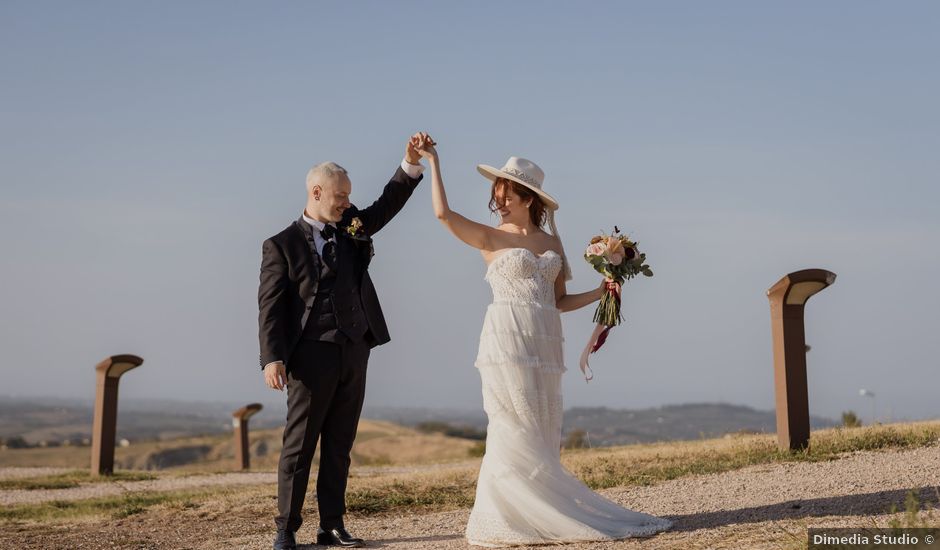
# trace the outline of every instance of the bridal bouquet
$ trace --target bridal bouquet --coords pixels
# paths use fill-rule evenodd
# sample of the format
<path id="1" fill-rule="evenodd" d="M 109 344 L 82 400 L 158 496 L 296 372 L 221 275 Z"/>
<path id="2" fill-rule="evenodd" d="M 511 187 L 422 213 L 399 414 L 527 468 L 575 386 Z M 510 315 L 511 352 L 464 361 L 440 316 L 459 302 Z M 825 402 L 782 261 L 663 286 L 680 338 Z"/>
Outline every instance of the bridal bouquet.
<path id="1" fill-rule="evenodd" d="M 622 322 L 620 286 L 623 282 L 641 274 L 651 278 L 654 274 L 645 262 L 646 255 L 637 248 L 638 243 L 630 240 L 629 236 L 621 233 L 616 225 L 610 235 L 603 234 L 593 237 L 585 252 L 584 259 L 610 282 L 595 312 L 594 321 L 597 325 L 586 348 L 582 354 L 580 365 L 587 381 L 593 378 L 588 362 L 588 356 L 598 350 L 605 342 L 610 329 Z"/>

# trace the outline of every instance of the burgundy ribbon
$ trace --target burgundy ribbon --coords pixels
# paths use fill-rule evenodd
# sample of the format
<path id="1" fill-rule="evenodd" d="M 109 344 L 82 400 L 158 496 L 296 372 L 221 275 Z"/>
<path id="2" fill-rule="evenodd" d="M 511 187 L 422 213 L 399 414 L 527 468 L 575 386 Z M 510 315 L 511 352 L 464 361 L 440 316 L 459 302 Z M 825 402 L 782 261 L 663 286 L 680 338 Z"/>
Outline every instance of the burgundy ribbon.
<path id="1" fill-rule="evenodd" d="M 606 341 L 609 333 L 613 326 L 598 323 L 595 327 L 590 337 L 587 345 L 582 352 L 579 363 L 586 382 L 589 382 L 593 377 L 593 372 L 589 364 L 589 356 L 599 350 Z M 612 282 L 608 282 L 607 291 L 613 298 L 619 306 L 621 299 L 620 287 Z"/>

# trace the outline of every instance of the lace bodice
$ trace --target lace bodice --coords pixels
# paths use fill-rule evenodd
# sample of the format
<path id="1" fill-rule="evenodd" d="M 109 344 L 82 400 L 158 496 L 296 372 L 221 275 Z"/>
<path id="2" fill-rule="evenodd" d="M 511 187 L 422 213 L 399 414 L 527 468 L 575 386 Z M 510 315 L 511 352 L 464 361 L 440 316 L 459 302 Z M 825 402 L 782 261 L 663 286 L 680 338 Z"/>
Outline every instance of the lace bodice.
<path id="1" fill-rule="evenodd" d="M 526 248 L 510 248 L 498 256 L 489 264 L 485 277 L 491 286 L 495 301 L 510 301 L 533 302 L 548 306 L 555 307 L 554 284 L 562 265 L 562 257 L 551 249 L 538 256 Z"/>

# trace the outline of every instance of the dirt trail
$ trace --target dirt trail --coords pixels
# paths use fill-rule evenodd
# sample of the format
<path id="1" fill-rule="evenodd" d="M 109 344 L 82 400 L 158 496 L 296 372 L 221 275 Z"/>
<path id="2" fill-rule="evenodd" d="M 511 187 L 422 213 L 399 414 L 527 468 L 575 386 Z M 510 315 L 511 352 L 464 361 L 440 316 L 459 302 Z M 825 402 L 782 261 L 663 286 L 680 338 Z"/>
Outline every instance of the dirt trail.
<path id="1" fill-rule="evenodd" d="M 905 496 L 910 489 L 923 489 L 920 500 L 932 502 L 937 509 L 940 483 L 940 446 L 900 452 L 858 452 L 841 459 L 827 462 L 760 465 L 726 473 L 687 477 L 651 486 L 601 491 L 609 498 L 629 508 L 669 518 L 675 522 L 674 530 L 648 539 L 565 545 L 570 549 L 645 548 L 779 548 L 788 542 L 804 538 L 807 525 L 871 526 L 871 517 L 885 515 L 894 504 L 903 509 Z M 372 546 L 393 549 L 470 549 L 462 535 L 470 510 L 396 518 L 357 518 L 347 525 L 357 535 L 372 541 Z M 227 538 L 222 546 L 230 548 L 266 548 L 272 535 L 266 534 Z M 309 543 L 314 537 L 310 528 L 299 531 L 298 543 Z M 219 547 L 215 544 L 204 544 L 200 548 Z"/>
<path id="2" fill-rule="evenodd" d="M 886 523 L 892 504 L 901 509 L 907 492 L 912 489 L 920 490 L 920 499 L 937 507 L 940 494 L 940 445 L 912 450 L 852 453 L 838 460 L 812 463 L 785 463 L 754 466 L 732 472 L 687 477 L 647 487 L 619 488 L 602 491 L 607 497 L 629 508 L 671 518 L 676 524 L 672 531 L 647 539 L 565 545 L 569 549 L 650 548 L 782 548 L 804 538 L 808 526 L 868 526 Z M 95 523 L 40 527 L 23 523 L 3 526 L 1 539 L 15 539 L 19 547 L 28 548 L 270 548 L 275 501 L 266 485 L 237 504 L 226 503 L 206 504 L 198 509 L 139 514 L 107 524 Z M 368 539 L 370 547 L 394 549 L 470 549 L 462 536 L 469 509 L 448 512 L 394 516 L 349 517 L 346 524 L 353 533 Z M 316 522 L 310 521 L 297 533 L 301 549 L 312 549 Z M 934 512 L 934 523 L 940 523 L 940 514 Z"/>
<path id="3" fill-rule="evenodd" d="M 230 472 L 232 473 L 200 474 L 184 476 L 164 476 L 154 480 L 124 481 L 115 480 L 100 482 L 83 483 L 77 487 L 61 489 L 29 490 L 0 490 L 0 505 L 33 504 L 52 501 L 71 501 L 92 498 L 118 495 L 123 493 L 145 491 L 166 491 L 217 486 L 230 486 L 277 483 L 277 472 Z M 424 472 L 466 468 L 471 467 L 479 461 L 413 466 L 373 466 L 353 468 L 352 475 L 360 477 L 369 477 L 393 474 L 407 474 L 420 471 Z M 53 475 L 67 472 L 72 470 L 61 468 L 0 468 L 0 480 Z"/>

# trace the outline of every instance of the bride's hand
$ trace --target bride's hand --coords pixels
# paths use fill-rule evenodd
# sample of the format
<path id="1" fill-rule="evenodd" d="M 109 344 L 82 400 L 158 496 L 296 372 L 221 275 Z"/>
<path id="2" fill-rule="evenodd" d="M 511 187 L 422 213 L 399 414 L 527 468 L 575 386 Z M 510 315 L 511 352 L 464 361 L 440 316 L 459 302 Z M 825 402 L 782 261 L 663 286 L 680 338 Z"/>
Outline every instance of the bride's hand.
<path id="1" fill-rule="evenodd" d="M 412 137 L 412 145 L 416 151 L 420 154 L 422 158 L 426 158 L 430 160 L 437 160 L 437 152 L 435 148 L 436 143 L 426 132 L 421 132 Z"/>
<path id="2" fill-rule="evenodd" d="M 618 283 L 608 278 L 606 278 L 601 281 L 599 288 L 602 296 L 609 291 L 614 291 L 620 294 L 621 290 L 621 285 Z"/>

